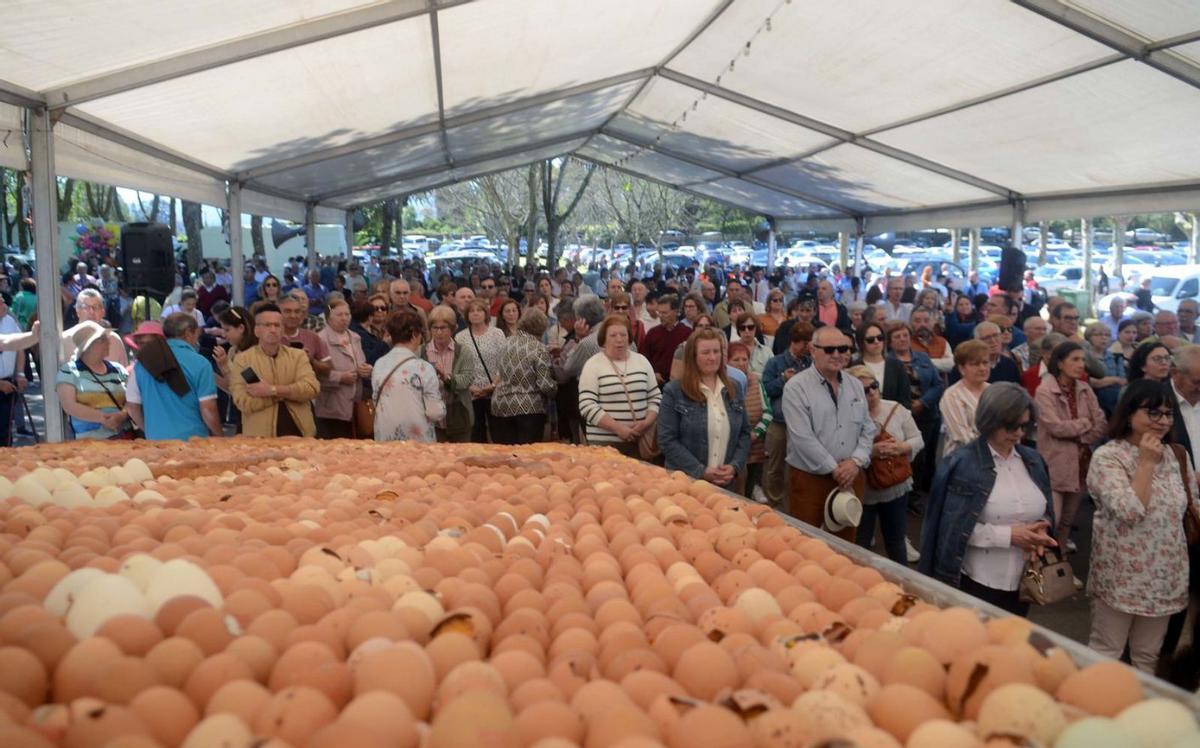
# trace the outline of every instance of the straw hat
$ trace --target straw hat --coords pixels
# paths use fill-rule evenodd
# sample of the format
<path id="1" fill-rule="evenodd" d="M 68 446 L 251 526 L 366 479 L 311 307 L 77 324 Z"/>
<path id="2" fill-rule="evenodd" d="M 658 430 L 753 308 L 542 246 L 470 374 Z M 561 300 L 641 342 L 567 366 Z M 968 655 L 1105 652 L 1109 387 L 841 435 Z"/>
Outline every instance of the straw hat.
<path id="1" fill-rule="evenodd" d="M 93 344 L 106 338 L 109 333 L 107 329 L 94 321 L 83 321 L 71 329 L 70 336 L 75 346 L 76 351 L 81 355 Z"/>
<path id="2" fill-rule="evenodd" d="M 834 488 L 827 496 L 824 508 L 824 528 L 831 532 L 836 533 L 851 527 L 857 527 L 860 523 L 863 511 L 863 506 L 860 499 L 853 493 Z"/>

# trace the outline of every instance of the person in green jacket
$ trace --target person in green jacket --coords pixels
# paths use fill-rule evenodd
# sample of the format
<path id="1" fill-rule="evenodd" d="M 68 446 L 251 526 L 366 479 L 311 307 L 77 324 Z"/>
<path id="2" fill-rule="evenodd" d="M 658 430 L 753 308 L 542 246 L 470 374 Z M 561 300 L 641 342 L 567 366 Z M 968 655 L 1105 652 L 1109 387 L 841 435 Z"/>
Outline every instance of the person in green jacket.
<path id="1" fill-rule="evenodd" d="M 14 297 L 10 310 L 23 331 L 29 330 L 30 323 L 37 310 L 37 285 L 35 280 L 31 278 L 25 278 L 20 281 L 20 290 Z"/>

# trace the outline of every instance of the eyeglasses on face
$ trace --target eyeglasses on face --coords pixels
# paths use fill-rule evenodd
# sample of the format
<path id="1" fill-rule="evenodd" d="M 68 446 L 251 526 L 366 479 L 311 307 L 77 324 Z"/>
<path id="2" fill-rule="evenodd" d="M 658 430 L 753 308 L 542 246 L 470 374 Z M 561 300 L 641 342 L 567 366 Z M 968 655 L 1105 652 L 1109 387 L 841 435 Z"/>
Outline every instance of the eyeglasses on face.
<path id="1" fill-rule="evenodd" d="M 1013 327 L 1009 326 L 1010 327 L 1002 327 L 1001 330 L 1001 334 L 1011 334 L 1013 331 Z"/>
<path id="2" fill-rule="evenodd" d="M 373 312 L 384 312 L 388 311 L 388 306 L 374 305 L 373 304 L 372 309 Z"/>
<path id="3" fill-rule="evenodd" d="M 1067 322 L 1078 322 L 1080 318 L 1079 315 L 1064 315 L 1060 317 L 1060 319 Z"/>
<path id="4" fill-rule="evenodd" d="M 876 381 L 872 381 L 868 384 L 864 384 L 864 389 L 866 392 L 877 391 L 880 389 L 879 383 Z"/>
<path id="5" fill-rule="evenodd" d="M 837 354 L 844 355 L 849 353 L 852 347 L 848 345 L 814 345 L 812 347 L 822 351 L 829 355 Z"/>
<path id="6" fill-rule="evenodd" d="M 882 342 L 884 339 L 883 335 L 875 335 L 871 336 L 867 336 L 863 339 L 865 343 L 873 344 Z"/>
<path id="7" fill-rule="evenodd" d="M 275 282 L 271 281 L 268 281 L 263 284 L 266 287 L 277 287 L 279 284 Z"/>
<path id="8" fill-rule="evenodd" d="M 1015 424 L 1008 424 L 1004 426 L 1004 430 L 1010 433 L 1022 432 L 1027 433 L 1034 427 L 1034 420 L 1026 418 L 1028 419 Z"/>
<path id="9" fill-rule="evenodd" d="M 738 329 L 742 331 L 749 330 L 755 330 L 757 329 L 756 325 L 752 324 L 746 324 L 744 325 L 739 325 Z"/>
<path id="10" fill-rule="evenodd" d="M 1147 361 L 1152 363 L 1159 364 L 1169 364 L 1171 359 L 1169 355 L 1155 355 L 1147 357 Z"/>
<path id="11" fill-rule="evenodd" d="M 613 311 L 629 311 L 629 306 L 627 305 L 613 305 Z"/>
<path id="12" fill-rule="evenodd" d="M 496 285 L 493 283 L 485 283 L 480 287 L 484 290 L 488 290 L 495 289 Z"/>
<path id="13" fill-rule="evenodd" d="M 1174 421 L 1174 412 L 1169 409 L 1153 409 L 1144 407 L 1139 410 L 1144 410 L 1147 416 L 1152 422 L 1159 423 L 1166 421 Z"/>

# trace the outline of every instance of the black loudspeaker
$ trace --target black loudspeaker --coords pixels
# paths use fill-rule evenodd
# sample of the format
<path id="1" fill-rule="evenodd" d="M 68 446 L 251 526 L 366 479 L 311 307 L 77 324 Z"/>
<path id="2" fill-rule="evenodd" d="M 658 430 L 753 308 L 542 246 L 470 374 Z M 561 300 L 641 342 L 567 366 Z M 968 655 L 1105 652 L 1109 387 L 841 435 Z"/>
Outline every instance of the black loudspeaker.
<path id="1" fill-rule="evenodd" d="M 1005 291 L 1016 291 L 1021 289 L 1026 268 L 1026 255 L 1022 250 L 1011 247 L 1007 247 L 1002 250 L 1002 255 L 999 270 L 998 286 Z"/>
<path id="2" fill-rule="evenodd" d="M 172 237 L 168 226 L 157 223 L 134 222 L 123 225 L 121 232 L 121 265 L 125 286 L 135 295 L 143 292 L 161 300 L 170 294 L 175 284 L 175 258 Z"/>

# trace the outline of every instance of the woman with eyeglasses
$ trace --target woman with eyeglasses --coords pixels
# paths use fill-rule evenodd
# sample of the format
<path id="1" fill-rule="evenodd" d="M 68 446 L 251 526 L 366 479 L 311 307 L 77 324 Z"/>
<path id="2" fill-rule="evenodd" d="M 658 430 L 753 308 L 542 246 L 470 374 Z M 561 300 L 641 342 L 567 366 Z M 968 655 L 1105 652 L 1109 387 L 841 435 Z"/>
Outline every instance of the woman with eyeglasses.
<path id="1" fill-rule="evenodd" d="M 770 348 L 762 340 L 762 333 L 757 317 L 749 313 L 741 313 L 734 322 L 738 332 L 738 337 L 736 341 L 746 347 L 750 353 L 749 369 L 756 377 L 760 377 L 767 363 L 772 356 Z"/>
<path id="2" fill-rule="evenodd" d="M 882 387 L 882 397 L 886 400 L 900 403 L 907 411 L 912 409 L 912 384 L 901 361 L 886 356 L 886 338 L 883 323 L 871 322 L 860 327 L 856 336 L 858 355 L 851 363 L 855 365 L 865 365 Z"/>
<path id="3" fill-rule="evenodd" d="M 376 295 L 364 303 L 351 304 L 351 313 L 352 317 L 349 329 L 359 336 L 366 362 L 373 365 L 390 350 L 384 329 L 389 309 L 386 298 Z"/>
<path id="4" fill-rule="evenodd" d="M 268 274 L 260 283 L 258 289 L 258 296 L 257 300 L 278 304 L 281 296 L 281 283 L 278 277 L 272 274 Z"/>
<path id="5" fill-rule="evenodd" d="M 991 315 L 987 317 L 986 321 L 994 325 L 999 329 L 1000 335 L 1000 346 L 999 355 L 1007 358 L 1015 362 L 1015 358 L 1011 352 L 1012 343 L 1014 338 L 1013 333 L 1013 328 L 1008 317 L 1000 315 Z"/>
<path id="6" fill-rule="evenodd" d="M 780 326 L 787 318 L 784 302 L 784 293 L 778 289 L 773 289 L 768 293 L 765 306 L 767 310 L 762 314 L 758 315 L 759 324 L 763 334 L 768 340 L 768 345 L 772 344 Z"/>
<path id="7" fill-rule="evenodd" d="M 591 357 L 584 366 L 578 381 L 578 411 L 583 421 L 588 444 L 611 446 L 627 456 L 640 458 L 639 441 L 643 435 L 655 427 L 661 395 L 652 366 L 646 358 L 630 349 L 630 323 L 627 315 L 613 313 L 599 325 L 597 340 L 601 348 L 599 353 Z"/>
<path id="8" fill-rule="evenodd" d="M 646 333 L 645 325 L 637 316 L 632 304 L 632 297 L 626 291 L 617 291 L 610 294 L 609 303 L 611 313 L 623 316 L 629 319 L 631 331 L 631 341 L 635 349 L 643 344 Z"/>
<path id="9" fill-rule="evenodd" d="M 1092 390 L 1085 381 L 1085 352 L 1078 342 L 1068 340 L 1054 348 L 1047 362 L 1047 370 L 1035 398 L 1040 414 L 1037 443 L 1038 452 L 1043 456 L 1049 468 L 1057 526 L 1053 529 L 1058 546 L 1065 550 L 1075 550 L 1069 539 L 1070 529 L 1083 497 L 1083 488 L 1093 445 L 1105 434 L 1107 421 Z"/>
<path id="10" fill-rule="evenodd" d="M 467 442 L 471 436 L 474 414 L 470 391 L 474 381 L 475 373 L 472 358 L 464 348 L 456 344 L 454 336 L 457 323 L 456 312 L 443 304 L 432 309 L 428 317 L 430 338 L 422 350 L 422 357 L 435 367 L 441 387 L 441 394 L 446 406 L 446 414 L 442 422 L 434 425 L 438 442 Z"/>
<path id="11" fill-rule="evenodd" d="M 1049 533 L 1054 521 L 1050 480 L 1044 460 L 1036 451 L 1021 444 L 1023 436 L 1036 420 L 1037 408 L 1023 388 L 1010 382 L 987 385 L 979 399 L 973 425 L 979 436 L 941 461 L 931 488 L 922 529 L 920 571 L 1013 614 L 1025 617 L 1030 605 L 1019 600 L 1018 588 L 1027 558 L 1057 545 Z"/>
<path id="12" fill-rule="evenodd" d="M 875 541 L 875 530 L 877 521 L 884 540 L 885 554 L 894 562 L 903 565 L 909 561 L 906 545 L 907 505 L 905 498 L 914 485 L 912 476 L 892 487 L 877 489 L 868 484 L 862 497 L 863 514 L 857 529 L 855 541 L 863 548 L 873 549 Z M 871 370 L 863 364 L 846 369 L 847 374 L 857 377 L 863 385 L 867 397 L 868 411 L 880 434 L 887 433 L 891 439 L 876 440 L 872 449 L 872 459 L 899 456 L 911 463 L 924 446 L 924 440 L 910 412 L 898 403 L 882 398 L 880 384 Z"/>
<path id="13" fill-rule="evenodd" d="M 945 457 L 978 438 L 979 434 L 975 425 L 980 399 L 989 385 L 987 380 L 990 370 L 987 345 L 977 340 L 961 343 L 954 351 L 954 361 L 961 378 L 945 390 L 940 405 L 944 436 L 941 454 Z"/>
<path id="14" fill-rule="evenodd" d="M 471 442 L 488 443 L 491 396 L 498 382 L 499 360 L 505 337 L 503 332 L 490 324 L 491 318 L 489 307 L 484 299 L 476 299 L 468 304 L 467 326 L 455 335 L 455 345 L 471 361 L 473 376 L 469 389 L 473 412 Z"/>
<path id="15" fill-rule="evenodd" d="M 1146 672 L 1154 673 L 1170 617 L 1188 605 L 1189 565 L 1188 551 L 1182 520 L 1189 500 L 1200 510 L 1195 470 L 1185 450 L 1175 451 L 1172 446 L 1175 398 L 1170 384 L 1146 378 L 1130 382 L 1123 392 L 1115 410 L 1109 434 L 1112 439 L 1095 451 L 1087 477 L 1087 487 L 1096 504 L 1087 591 L 1092 601 L 1092 616 L 1088 647 L 1116 660 L 1128 646 L 1133 666 Z M 1180 454 L 1185 464 L 1187 488 L 1181 473 Z"/>
<path id="16" fill-rule="evenodd" d="M 1129 362 L 1128 371 L 1130 382 L 1142 379 L 1147 379 L 1164 382 L 1168 379 L 1170 373 L 1171 357 L 1170 351 L 1163 343 L 1154 341 L 1139 344 Z"/>
<path id="17" fill-rule="evenodd" d="M 372 366 L 366 362 L 360 336 L 350 329 L 352 314 L 348 303 L 341 299 L 328 302 L 325 315 L 327 324 L 317 335 L 325 342 L 331 357 L 332 371 L 320 380 L 320 391 L 314 404 L 318 439 L 354 438 L 354 403 L 363 397 L 363 383 L 371 378 Z"/>
<path id="18" fill-rule="evenodd" d="M 737 328 L 737 321 L 740 316 L 750 311 L 747 304 L 743 300 L 739 299 L 728 302 L 728 313 L 730 320 L 729 326 L 722 331 L 725 335 L 728 342 L 732 342 L 738 339 L 739 335 Z"/>

